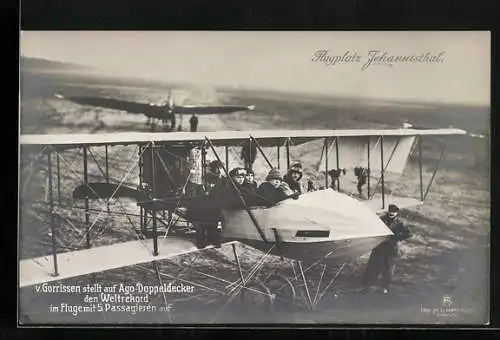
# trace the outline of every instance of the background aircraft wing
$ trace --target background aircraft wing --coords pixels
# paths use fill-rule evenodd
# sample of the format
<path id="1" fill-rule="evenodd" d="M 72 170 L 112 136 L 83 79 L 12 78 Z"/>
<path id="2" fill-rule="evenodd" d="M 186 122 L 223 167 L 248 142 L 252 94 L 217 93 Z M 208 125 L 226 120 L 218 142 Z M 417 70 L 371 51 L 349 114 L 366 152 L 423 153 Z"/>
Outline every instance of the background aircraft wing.
<path id="1" fill-rule="evenodd" d="M 211 105 L 207 106 L 203 105 L 188 105 L 184 106 L 175 106 L 175 113 L 182 114 L 195 114 L 199 115 L 208 114 L 227 114 L 240 111 L 250 111 L 254 109 L 254 106 L 248 106 L 226 105 Z"/>
<path id="2" fill-rule="evenodd" d="M 73 96 L 67 97 L 60 94 L 56 94 L 57 98 L 70 101 L 82 105 L 86 105 L 118 110 L 129 112 L 129 113 L 144 114 L 148 116 L 158 116 L 158 114 L 162 112 L 163 108 L 161 106 L 151 105 L 146 103 L 142 103 L 118 99 L 101 97 L 79 96 Z"/>

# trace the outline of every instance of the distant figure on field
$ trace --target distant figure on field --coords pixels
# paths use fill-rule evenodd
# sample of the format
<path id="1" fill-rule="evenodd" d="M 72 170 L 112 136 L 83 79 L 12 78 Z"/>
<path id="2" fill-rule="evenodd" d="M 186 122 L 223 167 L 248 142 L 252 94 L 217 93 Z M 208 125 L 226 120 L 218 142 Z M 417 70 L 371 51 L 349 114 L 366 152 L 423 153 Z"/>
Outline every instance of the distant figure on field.
<path id="1" fill-rule="evenodd" d="M 193 114 L 190 119 L 190 130 L 191 132 L 195 132 L 197 131 L 198 123 L 198 117 L 194 114 Z"/>
<path id="2" fill-rule="evenodd" d="M 394 261 L 398 254 L 398 242 L 405 240 L 411 237 L 411 233 L 407 225 L 402 222 L 399 217 L 400 213 L 399 207 L 391 203 L 388 208 L 388 214 L 381 218 L 386 225 L 390 228 L 394 235 L 387 236 L 387 239 L 374 248 L 370 256 L 367 266 L 363 275 L 362 281 L 363 287 L 362 292 L 366 292 L 369 290 L 369 286 L 375 282 L 381 275 L 381 284 L 384 294 L 387 294 L 391 283 L 394 270 Z"/>
<path id="3" fill-rule="evenodd" d="M 315 191 L 316 190 L 314 186 L 313 181 L 309 179 L 307 182 L 307 192 Z"/>
<path id="4" fill-rule="evenodd" d="M 358 182 L 357 184 L 357 188 L 360 198 L 362 195 L 362 188 L 366 183 L 367 179 L 369 175 L 369 169 L 368 169 L 361 167 L 355 167 L 354 169 L 354 173 L 357 178 Z"/>
<path id="5" fill-rule="evenodd" d="M 346 169 L 333 169 L 329 171 L 328 170 L 328 175 L 330 175 L 331 179 L 331 183 L 330 187 L 334 190 L 338 191 L 337 184 L 338 181 L 341 176 L 346 174 Z"/>

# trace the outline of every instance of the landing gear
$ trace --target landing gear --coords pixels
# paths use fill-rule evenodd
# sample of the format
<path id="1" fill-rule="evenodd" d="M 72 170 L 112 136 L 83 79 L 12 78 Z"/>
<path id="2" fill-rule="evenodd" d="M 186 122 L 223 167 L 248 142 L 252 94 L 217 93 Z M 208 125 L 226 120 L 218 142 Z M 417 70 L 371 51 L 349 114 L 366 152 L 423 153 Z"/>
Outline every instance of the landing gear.
<path id="1" fill-rule="evenodd" d="M 207 237 L 206 228 L 202 227 L 198 225 L 194 225 L 195 233 L 196 231 L 195 235 L 196 247 L 199 249 L 204 249 L 207 245 Z"/>
<path id="2" fill-rule="evenodd" d="M 296 291 L 294 285 L 289 278 L 281 274 L 277 273 L 273 273 L 263 280 L 263 284 L 265 285 L 272 295 L 273 299 L 273 306 L 274 310 L 284 310 L 292 308 L 295 304 L 296 300 Z"/>
<path id="3" fill-rule="evenodd" d="M 196 245 L 198 249 L 202 249 L 206 247 L 210 244 L 217 248 L 221 248 L 222 225 L 220 221 L 216 226 L 212 225 L 207 225 L 201 226 L 199 225 L 195 226 L 196 234 Z"/>
<path id="4" fill-rule="evenodd" d="M 318 266 L 319 262 L 306 267 L 299 261 L 292 261 L 293 277 L 287 276 L 278 269 L 265 277 L 255 275 L 255 271 L 251 271 L 249 275 L 255 277 L 245 281 L 237 253 L 233 244 L 233 250 L 240 276 L 238 283 L 244 282 L 240 294 L 241 302 L 253 309 L 257 306 L 261 307 L 262 312 L 270 311 L 280 313 L 278 312 L 300 307 L 304 307 L 310 310 L 316 309 L 318 305 L 334 283 L 347 263 L 344 263 L 335 271 L 328 273 L 326 263 L 319 267 L 321 272 L 315 273 L 319 275 L 319 280 L 311 280 L 310 269 Z"/>
<path id="5" fill-rule="evenodd" d="M 240 294 L 240 302 L 247 313 L 251 313 L 272 312 L 274 309 L 274 297 L 272 293 L 268 287 L 262 282 L 249 282 L 241 289 Z"/>

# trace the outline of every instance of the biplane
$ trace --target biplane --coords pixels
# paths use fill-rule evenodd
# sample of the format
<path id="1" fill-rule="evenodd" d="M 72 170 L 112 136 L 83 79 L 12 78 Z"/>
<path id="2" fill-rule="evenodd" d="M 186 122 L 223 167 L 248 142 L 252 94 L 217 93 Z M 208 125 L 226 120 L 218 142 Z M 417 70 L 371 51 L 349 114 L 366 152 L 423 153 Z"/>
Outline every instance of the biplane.
<path id="1" fill-rule="evenodd" d="M 122 111 L 134 114 L 140 114 L 145 115 L 148 119 L 146 124 L 150 126 L 151 131 L 155 131 L 160 122 L 163 128 L 173 130 L 176 128 L 176 115 L 180 116 L 182 122 L 183 115 L 229 114 L 242 111 L 252 111 L 256 107 L 252 105 L 248 106 L 236 105 L 177 105 L 170 90 L 166 101 L 159 103 L 146 103 L 127 100 L 103 97 L 87 96 L 65 96 L 59 93 L 55 93 L 55 97 L 61 100 L 68 100 L 75 103 L 86 106 L 93 106 Z"/>
<path id="2" fill-rule="evenodd" d="M 287 199 L 270 206 L 248 206 L 243 196 L 239 195 L 239 207 L 223 211 L 222 237 L 224 245 L 231 245 L 239 273 L 239 280 L 230 284 L 228 294 L 250 290 L 269 297 L 270 305 L 281 295 L 276 287 L 272 288 L 267 281 L 252 282 L 255 272 L 245 278 L 234 244 L 240 243 L 298 265 L 299 272 L 294 281 L 282 276 L 280 288 L 285 285 L 293 292 L 291 300 L 296 299 L 296 289 L 304 287 L 308 307 L 313 308 L 333 283 L 348 262 L 369 252 L 392 233 L 379 218 L 391 202 L 402 209 L 417 206 L 425 201 L 446 150 L 444 146 L 428 183 L 423 181 L 422 140 L 428 136 L 438 136 L 445 139 L 449 136 L 466 134 L 462 129 L 418 129 L 403 128 L 382 130 L 281 130 L 149 133 L 30 135 L 20 135 L 21 154 L 37 155 L 21 174 L 42 159 L 46 159 L 48 192 L 47 198 L 52 244 L 52 255 L 20 260 L 19 270 L 19 288 L 149 262 L 155 263 L 183 254 L 199 252 L 192 237 L 193 229 L 204 218 L 190 213 L 191 204 L 205 195 L 187 195 L 186 187 L 190 182 L 203 185 L 209 153 L 219 161 L 231 187 L 238 191 L 228 174 L 231 167 L 242 165 L 230 160 L 229 151 L 251 141 L 259 149 L 260 173 L 265 174 L 268 168 L 289 169 L 295 148 L 306 145 L 321 147 L 319 162 L 309 167 L 323 187 L 302 194 L 296 199 Z M 59 155 L 74 149 L 83 150 L 83 181 L 73 190 L 71 200 L 85 202 L 84 208 L 87 243 L 84 249 L 73 251 L 58 251 L 55 239 L 58 232 L 56 214 L 61 203 Z M 103 246 L 90 247 L 89 231 L 94 225 L 89 218 L 91 213 L 105 214 L 107 210 L 91 210 L 90 202 L 109 206 L 111 201 L 120 197 L 131 198 L 138 212 L 142 239 Z M 388 174 L 403 174 L 412 152 L 417 154 L 419 185 L 416 197 L 388 195 L 385 181 Z M 369 170 L 366 197 L 356 196 L 343 189 L 345 178 L 337 178 L 336 191 L 329 187 L 329 169 L 346 169 L 350 171 L 361 165 Z M 108 154 L 110 150 L 126 146 L 136 146 L 137 154 L 124 178 L 113 184 L 109 178 Z M 307 270 L 319 263 L 327 264 L 339 268 L 322 293 L 317 292 L 313 299 L 305 277 Z M 96 148 L 104 148 L 105 154 L 104 170 L 97 163 L 103 181 L 88 179 L 89 160 Z M 126 186 L 125 179 L 137 167 L 139 174 L 136 187 Z M 21 193 L 21 203 L 28 204 L 30 193 Z M 276 159 L 269 157 L 271 151 L 276 153 Z"/>

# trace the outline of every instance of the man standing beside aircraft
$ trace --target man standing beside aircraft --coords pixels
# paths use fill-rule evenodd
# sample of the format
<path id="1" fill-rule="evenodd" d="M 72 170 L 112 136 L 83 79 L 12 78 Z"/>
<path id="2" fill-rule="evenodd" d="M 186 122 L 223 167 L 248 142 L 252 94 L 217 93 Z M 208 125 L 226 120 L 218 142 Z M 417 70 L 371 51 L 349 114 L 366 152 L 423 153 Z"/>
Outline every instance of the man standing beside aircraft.
<path id="1" fill-rule="evenodd" d="M 194 114 L 193 114 L 190 119 L 190 130 L 191 132 L 195 132 L 197 131 L 198 121 L 198 117 Z"/>
<path id="2" fill-rule="evenodd" d="M 200 228 L 198 243 L 198 248 L 204 248 L 207 242 L 214 244 L 216 248 L 220 248 L 221 244 L 222 220 L 222 211 L 242 208 L 242 203 L 238 195 L 243 195 L 243 185 L 246 173 L 245 169 L 239 167 L 231 170 L 228 174 L 236 187 L 235 189 L 228 181 L 218 181 L 210 190 L 206 199 L 202 201 L 198 212 L 199 216 L 198 219 L 203 221 L 203 227 Z"/>
<path id="3" fill-rule="evenodd" d="M 393 234 L 375 248 L 373 250 L 370 256 L 367 266 L 363 275 L 363 287 L 362 292 L 368 292 L 369 286 L 377 280 L 381 274 L 381 283 L 384 294 L 387 294 L 391 283 L 394 270 L 394 261 L 398 254 L 398 242 L 405 240 L 411 237 L 411 233 L 407 225 L 399 218 L 400 212 L 399 208 L 395 204 L 390 204 L 388 208 L 388 214 L 381 218 L 384 223 L 390 228 Z"/>

